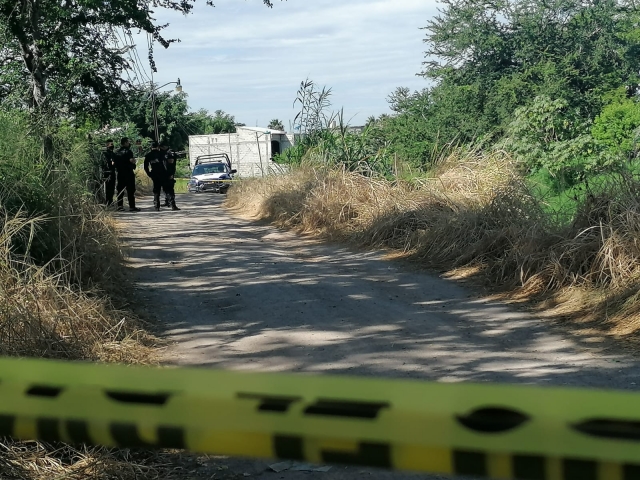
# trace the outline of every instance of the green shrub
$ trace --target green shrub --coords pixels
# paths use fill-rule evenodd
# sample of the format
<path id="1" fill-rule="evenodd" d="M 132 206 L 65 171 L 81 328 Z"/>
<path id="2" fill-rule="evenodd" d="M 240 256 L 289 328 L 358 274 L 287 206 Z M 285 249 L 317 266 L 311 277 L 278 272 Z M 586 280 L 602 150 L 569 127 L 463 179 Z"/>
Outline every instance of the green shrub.
<path id="1" fill-rule="evenodd" d="M 9 217 L 18 215 L 28 218 L 39 218 L 32 235 L 14 237 L 12 249 L 16 254 L 26 256 L 37 265 L 47 265 L 52 272 L 67 272 L 69 282 L 85 285 L 105 281 L 122 257 L 114 227 L 102 209 L 96 205 L 94 192 L 98 185 L 100 153 L 90 141 L 85 132 L 63 123 L 54 127 L 46 126 L 38 130 L 24 113 L 0 111 L 0 209 Z M 44 155 L 41 131 L 45 131 L 51 140 L 53 150 L 48 156 Z"/>
<path id="2" fill-rule="evenodd" d="M 638 130 L 640 127 L 640 104 L 634 100 L 625 98 L 610 104 L 603 108 L 602 112 L 596 118 L 592 127 L 591 132 L 594 139 L 611 154 L 627 158 L 635 154 L 638 137 Z"/>
<path id="3" fill-rule="evenodd" d="M 191 175 L 191 171 L 189 159 L 185 158 L 186 159 L 179 159 L 176 164 L 176 178 L 189 178 Z"/>

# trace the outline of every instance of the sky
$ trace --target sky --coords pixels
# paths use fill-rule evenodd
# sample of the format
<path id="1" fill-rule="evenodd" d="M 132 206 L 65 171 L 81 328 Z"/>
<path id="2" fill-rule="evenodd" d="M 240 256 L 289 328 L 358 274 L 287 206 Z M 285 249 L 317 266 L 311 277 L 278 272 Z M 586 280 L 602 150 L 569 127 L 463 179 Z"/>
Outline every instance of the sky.
<path id="1" fill-rule="evenodd" d="M 249 126 L 265 126 L 274 118 L 280 119 L 290 131 L 296 112 L 292 105 L 301 82 L 308 77 L 320 87 L 330 87 L 333 93 L 331 98 L 333 111 L 343 108 L 345 119 L 352 125 L 363 125 L 369 116 L 390 113 L 386 97 L 401 85 L 416 90 L 427 87 L 427 80 L 415 75 L 423 69 L 425 32 L 421 29 L 437 12 L 437 0 L 274 0 L 273 10 L 264 6 L 261 0 L 215 0 L 215 8 L 206 6 L 204 0 L 199 0 L 189 16 L 160 10 L 154 14 L 159 24 L 170 23 L 164 31 L 165 38 L 179 38 L 181 43 L 174 43 L 167 49 L 155 44 L 154 55 L 158 70 L 153 80 L 159 85 L 180 79 L 191 109 L 223 110 Z M 139 57 L 146 60 L 147 50 L 145 37 L 135 36 Z"/>

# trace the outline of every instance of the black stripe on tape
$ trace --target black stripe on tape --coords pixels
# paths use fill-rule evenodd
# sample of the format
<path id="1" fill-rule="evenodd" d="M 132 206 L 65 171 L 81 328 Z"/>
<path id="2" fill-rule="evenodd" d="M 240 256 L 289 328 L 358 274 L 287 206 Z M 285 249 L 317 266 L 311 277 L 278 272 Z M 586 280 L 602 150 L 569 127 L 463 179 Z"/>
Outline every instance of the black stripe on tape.
<path id="1" fill-rule="evenodd" d="M 576 430 L 580 432 L 591 436 L 615 439 L 628 440 L 640 440 L 640 422 L 628 420 L 602 419 L 593 419 L 571 426 Z"/>
<path id="2" fill-rule="evenodd" d="M 623 480 L 640 480 L 640 465 L 624 465 L 623 468 Z"/>
<path id="3" fill-rule="evenodd" d="M 110 399 L 120 402 L 130 404 L 135 404 L 157 406 L 165 405 L 171 395 L 170 393 L 160 393 L 154 394 L 134 392 L 107 391 L 106 394 Z"/>
<path id="4" fill-rule="evenodd" d="M 513 473 L 514 477 L 520 480 L 545 480 L 546 477 L 545 472 L 545 461 L 544 457 L 536 456 L 514 455 L 512 463 L 513 467 Z"/>
<path id="5" fill-rule="evenodd" d="M 275 455 L 280 459 L 291 460 L 304 460 L 303 440 L 301 437 L 281 435 L 275 435 L 273 439 Z"/>
<path id="6" fill-rule="evenodd" d="M 359 444 L 358 452 L 343 452 L 328 450 L 321 451 L 322 461 L 328 463 L 348 464 L 353 465 L 378 467 L 381 468 L 392 468 L 391 455 L 391 450 L 389 445 L 376 443 L 364 443 Z"/>
<path id="7" fill-rule="evenodd" d="M 13 436 L 14 432 L 15 420 L 16 420 L 15 416 L 9 415 L 0 415 L 0 436 Z"/>
<path id="8" fill-rule="evenodd" d="M 591 461 L 572 459 L 563 459 L 563 480 L 598 480 L 597 468 L 597 464 L 595 461 Z"/>
<path id="9" fill-rule="evenodd" d="M 114 423 L 110 425 L 110 433 L 116 443 L 120 447 L 140 448 L 144 447 L 153 447 L 154 445 L 148 443 L 140 438 L 135 424 Z"/>
<path id="10" fill-rule="evenodd" d="M 487 465 L 486 456 L 483 452 L 469 451 L 461 451 L 455 450 L 453 453 L 454 470 L 456 474 L 466 475 L 487 476 Z"/>
<path id="11" fill-rule="evenodd" d="M 164 448 L 185 449 L 186 447 L 185 437 L 184 433 L 184 429 L 179 427 L 173 427 L 159 426 L 158 431 L 159 447 Z"/>
<path id="12" fill-rule="evenodd" d="M 34 385 L 27 390 L 27 395 L 32 396 L 44 397 L 49 398 L 54 398 L 58 396 L 63 392 L 63 388 L 48 386 L 38 385 Z"/>
<path id="13" fill-rule="evenodd" d="M 528 416 L 512 409 L 497 407 L 489 407 L 476 410 L 465 416 L 456 416 L 459 423 L 468 429 L 483 433 L 499 433 L 513 430 L 529 420 Z"/>
<path id="14" fill-rule="evenodd" d="M 58 419 L 52 418 L 39 418 L 36 420 L 36 424 L 38 439 L 47 442 L 57 442 L 61 441 L 60 431 L 59 427 L 60 423 Z"/>
<path id="15" fill-rule="evenodd" d="M 319 399 L 316 403 L 307 407 L 303 413 L 313 415 L 348 417 L 366 419 L 376 419 L 381 409 L 390 407 L 389 403 L 366 402 L 345 401 L 335 400 Z"/>
<path id="16" fill-rule="evenodd" d="M 66 421 L 66 426 L 67 432 L 70 438 L 71 442 L 77 445 L 82 444 L 89 444 L 93 443 L 93 442 L 89 434 L 88 424 L 85 421 L 73 420 Z"/>
<path id="17" fill-rule="evenodd" d="M 158 443 L 151 443 L 140 438 L 136 424 L 116 423 L 110 424 L 110 431 L 113 438 L 119 447 L 140 448 L 151 447 L 185 449 L 184 429 L 177 427 L 172 427 L 160 426 L 157 431 Z"/>
<path id="18" fill-rule="evenodd" d="M 258 408 L 258 411 L 278 412 L 282 413 L 287 412 L 290 406 L 294 403 L 301 400 L 301 397 L 274 396 L 246 393 L 240 393 L 236 396 L 241 399 L 256 400 L 260 401 Z"/>

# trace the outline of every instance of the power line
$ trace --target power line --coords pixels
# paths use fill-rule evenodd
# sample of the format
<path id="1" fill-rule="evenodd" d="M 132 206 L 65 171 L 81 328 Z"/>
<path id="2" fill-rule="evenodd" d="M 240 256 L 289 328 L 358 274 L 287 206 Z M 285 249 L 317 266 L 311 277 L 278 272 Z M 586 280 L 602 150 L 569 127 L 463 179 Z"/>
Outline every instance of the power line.
<path id="1" fill-rule="evenodd" d="M 154 69 L 152 65 L 150 65 L 151 81 L 151 93 L 152 109 L 154 125 L 155 133 L 155 140 L 159 142 L 158 123 L 156 105 L 155 85 L 154 80 Z M 150 60 L 151 63 L 152 42 L 153 41 L 150 33 L 148 33 L 148 44 Z"/>
<path id="2" fill-rule="evenodd" d="M 111 31 L 112 37 L 115 43 L 117 48 L 127 48 L 126 53 L 130 58 L 129 50 L 129 46 L 125 41 L 121 39 L 120 35 L 118 33 L 117 29 L 112 29 Z M 126 74 L 130 84 L 134 83 L 133 79 L 132 79 L 128 68 L 124 68 L 125 74 Z"/>
<path id="3" fill-rule="evenodd" d="M 113 29 L 113 33 L 116 38 L 115 43 L 122 44 L 123 48 L 126 48 L 126 54 L 128 62 L 130 65 L 130 69 L 127 69 L 127 75 L 131 84 L 141 86 L 144 80 L 144 72 L 141 68 L 140 62 L 131 54 L 136 52 L 136 47 L 132 37 L 130 42 L 123 28 L 122 37 L 117 29 Z M 130 77 L 129 70 L 131 70 L 134 76 L 135 80 Z"/>
<path id="4" fill-rule="evenodd" d="M 137 45 L 134 40 L 131 32 L 124 32 L 123 30 L 123 35 L 129 40 L 132 47 L 131 51 L 129 52 L 132 62 L 135 66 L 140 79 L 140 83 L 144 83 L 146 81 L 151 81 L 151 79 L 147 73 L 143 63 L 138 54 Z"/>

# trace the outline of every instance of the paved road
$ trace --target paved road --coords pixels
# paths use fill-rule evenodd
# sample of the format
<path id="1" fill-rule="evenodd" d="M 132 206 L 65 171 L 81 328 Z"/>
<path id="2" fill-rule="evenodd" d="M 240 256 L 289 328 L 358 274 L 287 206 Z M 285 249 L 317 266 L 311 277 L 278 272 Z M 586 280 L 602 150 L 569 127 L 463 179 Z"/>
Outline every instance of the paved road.
<path id="1" fill-rule="evenodd" d="M 180 212 L 152 212 L 150 199 L 142 199 L 143 213 L 122 215 L 141 301 L 154 308 L 164 337 L 173 343 L 166 353 L 166 362 L 182 365 L 196 365 L 239 370 L 313 372 L 427 379 L 447 382 L 464 381 L 491 381 L 637 389 L 640 362 L 622 354 L 613 354 L 608 342 L 598 337 L 567 335 L 562 327 L 481 297 L 450 281 L 385 260 L 380 253 L 352 251 L 232 216 L 222 206 L 222 195 L 184 195 L 179 198 Z M 336 479 L 364 475 L 371 478 L 405 478 L 398 475 L 335 467 L 328 473 L 265 473 L 265 462 L 228 461 L 230 471 L 262 479 Z"/>

